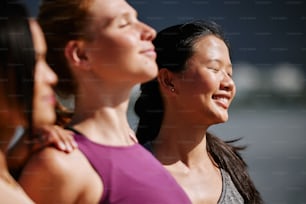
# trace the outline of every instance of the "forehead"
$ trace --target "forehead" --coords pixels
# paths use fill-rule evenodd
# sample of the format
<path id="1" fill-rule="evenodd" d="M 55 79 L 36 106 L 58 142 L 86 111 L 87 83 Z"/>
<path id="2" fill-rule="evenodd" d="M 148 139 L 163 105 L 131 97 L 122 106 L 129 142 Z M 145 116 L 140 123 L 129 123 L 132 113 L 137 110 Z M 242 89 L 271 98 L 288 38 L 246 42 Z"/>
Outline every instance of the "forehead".
<path id="1" fill-rule="evenodd" d="M 218 49 L 227 49 L 227 47 L 224 41 L 218 37 L 217 37 L 213 35 L 206 35 L 208 36 L 204 36 L 198 39 L 194 45 L 194 49 L 195 51 L 204 50 L 209 50 L 213 48 Z"/>
<path id="2" fill-rule="evenodd" d="M 193 47 L 194 55 L 200 54 L 200 55 L 204 57 L 205 56 L 209 58 L 229 57 L 229 52 L 228 48 L 223 40 L 213 35 L 207 35 L 209 36 L 205 36 L 197 40 Z"/>
<path id="3" fill-rule="evenodd" d="M 99 21 L 105 22 L 110 21 L 117 17 L 124 15 L 128 13 L 134 13 L 136 12 L 134 8 L 133 8 L 124 0 L 95 0 L 92 5 L 90 9 L 92 16 L 99 19 Z"/>
<path id="4" fill-rule="evenodd" d="M 31 20 L 29 21 L 30 25 L 30 29 L 32 34 L 33 42 L 33 46 L 35 50 L 36 53 L 42 53 L 46 52 L 46 45 L 42 31 L 38 24 L 35 20 Z"/>

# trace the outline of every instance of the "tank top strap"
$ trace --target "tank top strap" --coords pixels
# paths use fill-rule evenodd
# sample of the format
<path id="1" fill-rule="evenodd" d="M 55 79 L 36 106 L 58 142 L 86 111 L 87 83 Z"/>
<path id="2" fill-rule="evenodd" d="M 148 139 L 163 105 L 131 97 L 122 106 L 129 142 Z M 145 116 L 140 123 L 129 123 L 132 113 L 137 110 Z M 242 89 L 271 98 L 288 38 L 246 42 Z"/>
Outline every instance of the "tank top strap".
<path id="1" fill-rule="evenodd" d="M 66 126 L 65 129 L 69 130 L 75 133 L 76 134 L 84 136 L 85 135 L 71 126 Z"/>

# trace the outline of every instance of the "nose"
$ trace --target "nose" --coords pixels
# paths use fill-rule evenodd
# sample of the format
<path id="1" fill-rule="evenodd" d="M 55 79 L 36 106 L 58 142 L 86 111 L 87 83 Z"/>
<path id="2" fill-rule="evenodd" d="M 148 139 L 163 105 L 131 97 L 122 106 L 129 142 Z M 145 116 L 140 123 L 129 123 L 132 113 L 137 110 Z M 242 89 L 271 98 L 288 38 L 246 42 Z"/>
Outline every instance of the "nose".
<path id="1" fill-rule="evenodd" d="M 140 25 L 142 29 L 141 39 L 144 40 L 152 41 L 156 36 L 156 30 L 148 25 L 142 22 L 140 22 Z"/>
<path id="2" fill-rule="evenodd" d="M 45 79 L 47 83 L 53 86 L 57 84 L 58 80 L 58 78 L 54 71 L 52 70 L 48 64 L 46 64 L 46 66 Z"/>
<path id="3" fill-rule="evenodd" d="M 231 76 L 229 76 L 226 72 L 222 72 L 224 73 L 223 75 L 223 79 L 221 80 L 220 87 L 222 90 L 229 91 L 235 91 L 235 83 Z"/>

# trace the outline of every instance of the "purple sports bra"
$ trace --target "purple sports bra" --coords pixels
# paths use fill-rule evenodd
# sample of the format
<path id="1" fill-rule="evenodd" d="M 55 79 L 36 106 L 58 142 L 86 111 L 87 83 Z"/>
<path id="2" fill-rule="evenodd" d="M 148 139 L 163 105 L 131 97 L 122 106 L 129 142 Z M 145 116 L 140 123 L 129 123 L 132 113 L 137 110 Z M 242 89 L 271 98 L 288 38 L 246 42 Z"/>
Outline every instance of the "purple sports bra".
<path id="1" fill-rule="evenodd" d="M 111 146 L 99 144 L 91 141 L 80 133 L 75 131 L 76 132 L 74 136 L 80 150 L 86 157 L 103 181 L 104 190 L 99 203 L 126 204 L 190 204 L 191 202 L 183 190 L 161 164 L 152 154 L 137 143 L 131 146 Z"/>

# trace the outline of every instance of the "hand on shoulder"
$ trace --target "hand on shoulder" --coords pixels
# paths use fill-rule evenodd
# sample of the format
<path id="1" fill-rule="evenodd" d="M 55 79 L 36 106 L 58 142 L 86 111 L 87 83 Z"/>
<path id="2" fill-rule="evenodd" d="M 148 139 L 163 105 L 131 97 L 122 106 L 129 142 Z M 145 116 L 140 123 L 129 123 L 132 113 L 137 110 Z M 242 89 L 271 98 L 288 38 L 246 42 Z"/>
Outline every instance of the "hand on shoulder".
<path id="1" fill-rule="evenodd" d="M 36 151 L 47 146 L 53 146 L 62 151 L 68 153 L 72 152 L 72 151 L 78 147 L 73 137 L 73 132 L 69 130 L 67 130 L 59 126 L 55 125 L 45 125 L 36 130 L 36 135 L 39 135 L 36 137 L 34 137 L 33 142 L 32 140 L 33 146 L 32 151 Z"/>

